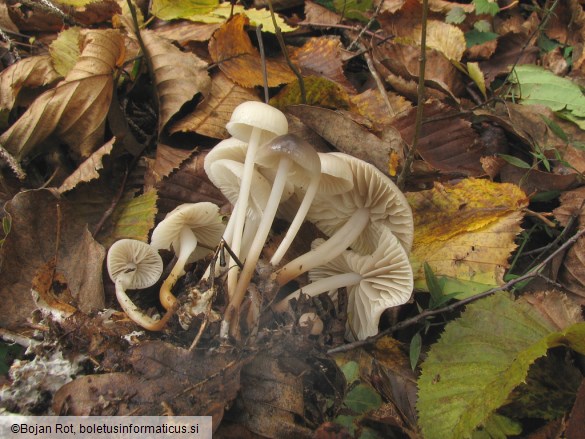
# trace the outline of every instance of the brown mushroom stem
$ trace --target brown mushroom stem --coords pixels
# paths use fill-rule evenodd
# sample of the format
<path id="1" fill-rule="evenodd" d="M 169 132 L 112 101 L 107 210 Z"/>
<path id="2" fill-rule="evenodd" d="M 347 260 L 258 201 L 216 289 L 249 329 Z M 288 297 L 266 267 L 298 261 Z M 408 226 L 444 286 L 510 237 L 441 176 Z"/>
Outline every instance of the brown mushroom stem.
<path id="1" fill-rule="evenodd" d="M 152 331 L 161 331 L 175 312 L 174 308 L 167 311 L 161 319 L 154 319 L 144 314 L 131 300 L 126 293 L 126 289 L 130 286 L 128 275 L 123 274 L 115 281 L 116 295 L 118 301 L 124 311 L 130 319 L 145 329 Z"/>
<path id="2" fill-rule="evenodd" d="M 225 314 L 228 322 L 231 316 L 238 314 L 239 308 L 242 302 L 268 235 L 282 196 L 286 182 L 289 170 L 292 164 L 292 159 L 284 158 L 280 160 L 278 168 L 270 195 L 255 236 L 248 253 L 240 276 L 238 280 L 234 294 L 231 298 Z"/>
<path id="3" fill-rule="evenodd" d="M 273 255 L 270 262 L 272 265 L 277 266 L 280 262 L 287 251 L 290 247 L 301 226 L 304 221 L 312 203 L 318 191 L 321 174 L 320 173 L 313 176 L 310 181 L 300 206 L 297 211 L 293 220 L 290 225 L 284 238 Z"/>
<path id="4" fill-rule="evenodd" d="M 290 294 L 284 299 L 273 306 L 273 310 L 277 312 L 285 312 L 287 309 L 289 301 L 293 299 L 298 299 L 301 293 L 313 297 L 322 293 L 338 289 L 343 287 L 347 287 L 355 285 L 361 281 L 363 277 L 359 273 L 351 272 L 336 275 L 321 279 L 317 281 L 313 282 Z"/>
<path id="5" fill-rule="evenodd" d="M 198 242 L 196 237 L 189 227 L 183 227 L 180 234 L 180 251 L 177 260 L 170 273 L 163 283 L 160 290 L 159 297 L 161 303 L 166 310 L 169 310 L 175 306 L 177 300 L 171 291 L 178 279 L 185 274 L 185 266 L 189 257 L 193 252 L 197 246 Z"/>
<path id="6" fill-rule="evenodd" d="M 276 272 L 276 280 L 279 285 L 284 285 L 304 273 L 318 266 L 323 265 L 339 255 L 353 243 L 366 227 L 369 221 L 370 210 L 366 208 L 360 208 L 355 211 L 345 224 L 341 227 L 326 241 L 318 247 L 298 257 L 284 266 Z"/>

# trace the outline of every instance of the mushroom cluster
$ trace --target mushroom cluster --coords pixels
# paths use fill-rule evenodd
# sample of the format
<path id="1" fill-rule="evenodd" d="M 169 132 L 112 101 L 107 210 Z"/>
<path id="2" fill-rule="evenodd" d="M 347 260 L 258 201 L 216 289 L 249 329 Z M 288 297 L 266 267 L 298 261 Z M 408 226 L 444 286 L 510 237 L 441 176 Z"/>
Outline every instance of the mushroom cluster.
<path id="1" fill-rule="evenodd" d="M 220 332 L 220 337 L 238 336 L 240 311 L 276 216 L 284 216 L 291 224 L 269 262 L 272 283 L 280 288 L 308 271 L 310 283 L 273 306 L 274 311 L 286 311 L 291 301 L 302 293 L 311 296 L 325 292 L 335 293 L 338 288 L 347 287 L 349 298 L 347 338 L 362 339 L 377 333 L 380 316 L 385 309 L 405 303 L 413 291 L 413 277 L 408 258 L 413 238 L 413 217 L 406 198 L 391 180 L 371 164 L 342 153 L 317 153 L 309 143 L 288 131 L 288 123 L 284 114 L 269 105 L 257 102 L 245 102 L 235 109 L 226 128 L 232 137 L 217 144 L 205 158 L 204 168 L 210 179 L 234 206 L 226 227 L 222 222 L 217 206 L 211 203 L 178 206 L 153 231 L 151 244 L 135 244 L 145 256 L 126 255 L 118 257 L 113 253 L 121 244 L 116 243 L 110 250 L 108 262 L 120 259 L 110 272 L 119 302 L 130 318 L 147 329 L 160 330 L 179 306 L 171 289 L 185 272 L 185 265 L 213 251 L 222 238 L 233 256 L 227 262 L 227 303 Z M 129 300 L 125 290 L 155 284 L 163 269 L 157 253 L 159 249 L 174 250 L 177 260 L 160 289 L 160 302 L 167 312 L 161 319 L 154 319 L 145 315 Z M 284 264 L 283 260 L 304 221 L 310 221 L 329 238 L 315 241 L 310 251 Z M 140 259 L 157 261 L 157 270 L 142 268 Z M 141 271 L 152 271 L 154 280 L 137 282 Z M 215 272 L 210 265 L 203 279 Z"/>
<path id="2" fill-rule="evenodd" d="M 412 273 L 408 259 L 413 237 L 413 222 L 411 210 L 404 196 L 391 180 L 369 163 L 342 153 L 317 153 L 311 145 L 297 136 L 289 133 L 284 114 L 266 104 L 247 102 L 236 108 L 227 127 L 233 137 L 219 143 L 205 158 L 205 169 L 210 179 L 235 206 L 223 239 L 243 265 L 241 270 L 231 262 L 229 266 L 227 287 L 229 302 L 225 311 L 221 335 L 237 334 L 240 308 L 256 269 L 261 252 L 265 244 L 275 218 L 281 212 L 286 212 L 291 224 L 270 261 L 274 281 L 280 287 L 308 272 L 312 282 L 273 307 L 278 311 L 286 310 L 291 299 L 302 293 L 313 295 L 343 287 L 348 287 L 350 305 L 347 334 L 351 338 L 361 339 L 376 334 L 381 312 L 386 308 L 404 303 L 409 299 L 413 288 Z M 319 242 L 310 251 L 283 265 L 282 261 L 305 219 L 314 223 L 329 239 Z M 342 265 L 348 270 L 343 274 L 331 270 Z M 239 190 L 234 189 L 233 181 L 240 185 Z M 223 183 L 229 173 L 230 184 Z"/>

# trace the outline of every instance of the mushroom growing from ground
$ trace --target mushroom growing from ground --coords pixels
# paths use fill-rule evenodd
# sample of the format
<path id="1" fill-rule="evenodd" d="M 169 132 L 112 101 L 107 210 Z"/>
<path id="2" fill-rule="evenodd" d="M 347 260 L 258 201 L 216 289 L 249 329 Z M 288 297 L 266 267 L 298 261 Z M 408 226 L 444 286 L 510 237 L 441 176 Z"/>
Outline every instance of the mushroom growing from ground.
<path id="1" fill-rule="evenodd" d="M 240 257 L 240 249 L 254 167 L 256 155 L 259 146 L 279 135 L 287 133 L 288 129 L 288 123 L 284 114 L 279 110 L 264 103 L 253 101 L 248 101 L 237 106 L 233 112 L 230 120 L 225 127 L 233 137 L 248 144 L 238 200 L 237 210 L 233 213 L 235 222 L 232 242 L 229 243 L 236 256 Z M 235 269 L 228 272 L 228 289 L 231 295 L 239 270 Z"/>
<path id="2" fill-rule="evenodd" d="M 310 273 L 311 283 L 291 294 L 273 307 L 277 311 L 285 311 L 291 299 L 299 297 L 300 293 L 312 296 L 346 287 L 349 292 L 347 337 L 362 340 L 377 333 L 380 316 L 385 309 L 403 304 L 409 300 L 413 289 L 413 276 L 407 253 L 388 227 L 382 227 L 380 231 L 379 245 L 371 255 L 361 255 L 349 249 L 326 264 L 315 268 Z M 319 239 L 313 244 L 317 246 L 322 245 L 323 240 Z"/>
<path id="3" fill-rule="evenodd" d="M 225 227 L 220 216 L 218 206 L 209 202 L 199 202 L 201 203 L 184 204 L 179 206 L 168 214 L 154 229 L 151 239 L 151 246 L 158 250 L 162 249 L 173 250 L 177 256 L 177 260 L 171 272 L 161 287 L 160 294 L 160 301 L 167 311 L 176 305 L 176 299 L 171 290 L 179 278 L 185 274 L 185 265 L 202 258 L 213 251 L 220 241 Z"/>
<path id="4" fill-rule="evenodd" d="M 379 244 L 379 228 L 375 225 L 385 225 L 394 233 L 407 252 L 411 249 L 413 235 L 413 221 L 411 209 L 405 197 L 392 181 L 371 164 L 342 153 L 330 153 L 346 162 L 351 167 L 353 178 L 353 186 L 351 190 L 332 196 L 318 196 L 311 207 L 308 218 L 312 222 L 330 238 L 321 245 L 290 262 L 276 272 L 276 280 L 279 285 L 283 285 L 304 273 L 336 257 L 349 247 L 363 254 L 371 253 Z"/>
<path id="5" fill-rule="evenodd" d="M 147 330 L 157 331 L 162 330 L 172 313 L 168 311 L 162 319 L 154 319 L 144 314 L 131 300 L 125 292 L 129 289 L 141 289 L 150 287 L 158 281 L 162 273 L 163 267 L 162 260 L 157 251 L 146 243 L 131 239 L 122 239 L 117 241 L 109 248 L 107 259 L 107 267 L 110 277 L 115 284 L 116 296 L 122 308 L 129 318 Z"/>

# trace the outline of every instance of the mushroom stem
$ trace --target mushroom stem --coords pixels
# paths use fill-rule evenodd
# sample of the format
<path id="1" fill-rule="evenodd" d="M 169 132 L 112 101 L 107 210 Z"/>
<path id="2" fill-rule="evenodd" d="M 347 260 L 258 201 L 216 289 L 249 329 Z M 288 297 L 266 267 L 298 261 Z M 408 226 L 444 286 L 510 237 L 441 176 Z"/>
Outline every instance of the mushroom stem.
<path id="1" fill-rule="evenodd" d="M 271 259 L 270 263 L 275 266 L 279 264 L 287 250 L 289 249 L 305 218 L 315 197 L 316 194 L 319 187 L 319 183 L 321 174 L 319 173 L 312 177 L 308 186 L 306 192 L 294 218 L 290 225 L 288 230 L 284 238 L 273 255 Z"/>
<path id="2" fill-rule="evenodd" d="M 131 300 L 125 292 L 129 285 L 128 274 L 123 274 L 116 280 L 115 284 L 116 296 L 123 310 L 128 316 L 133 321 L 145 329 L 153 331 L 158 331 L 162 330 L 170 318 L 174 313 L 174 309 L 168 310 L 161 319 L 154 319 L 144 314 Z"/>
<path id="3" fill-rule="evenodd" d="M 284 285 L 304 273 L 318 266 L 323 265 L 339 255 L 351 245 L 363 231 L 368 224 L 370 211 L 366 208 L 361 208 L 356 210 L 344 225 L 340 228 L 326 241 L 314 249 L 300 256 L 287 264 L 276 272 L 276 280 L 279 285 Z"/>
<path id="4" fill-rule="evenodd" d="M 285 157 L 280 160 L 278 168 L 273 184 L 269 199 L 265 208 L 257 231 L 252 242 L 243 268 L 236 287 L 235 292 L 231 299 L 225 314 L 228 319 L 237 313 L 255 269 L 257 263 L 277 211 L 287 178 L 289 170 L 292 164 L 292 160 Z"/>
<path id="5" fill-rule="evenodd" d="M 175 264 L 168 277 L 166 278 L 161 287 L 159 297 L 161 303 L 166 310 L 169 310 L 175 306 L 177 300 L 171 291 L 178 279 L 185 274 L 184 268 L 190 255 L 191 255 L 197 246 L 198 241 L 191 229 L 188 227 L 182 227 L 180 234 L 180 250 Z"/>
<path id="6" fill-rule="evenodd" d="M 246 154 L 240 189 L 238 196 L 238 201 L 236 204 L 234 231 L 232 240 L 229 244 L 232 250 L 237 257 L 241 257 L 241 245 L 244 226 L 246 218 L 246 214 L 254 169 L 255 158 L 262 134 L 262 129 L 258 127 L 254 127 L 251 132 Z M 228 293 L 231 298 L 236 288 L 239 269 L 236 267 L 228 272 Z"/>
<path id="7" fill-rule="evenodd" d="M 297 299 L 300 295 L 302 293 L 311 297 L 315 296 L 319 294 L 344 287 L 348 287 L 359 283 L 363 277 L 359 274 L 354 272 L 350 272 L 327 277 L 311 283 L 295 291 L 273 306 L 273 310 L 277 312 L 282 312 L 286 311 L 289 301 L 293 299 Z"/>

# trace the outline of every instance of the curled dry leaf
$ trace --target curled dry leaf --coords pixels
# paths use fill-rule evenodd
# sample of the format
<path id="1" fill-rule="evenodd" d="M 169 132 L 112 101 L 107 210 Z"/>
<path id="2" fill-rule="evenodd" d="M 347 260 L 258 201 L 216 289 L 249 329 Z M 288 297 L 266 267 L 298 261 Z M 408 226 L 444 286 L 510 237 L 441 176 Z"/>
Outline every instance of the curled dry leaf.
<path id="1" fill-rule="evenodd" d="M 19 93 L 23 88 L 32 89 L 47 86 L 59 79 L 61 75 L 54 69 L 50 56 L 36 56 L 24 59 L 5 69 L 0 75 L 0 111 L 10 111 L 16 102 Z"/>
<path id="2" fill-rule="evenodd" d="M 563 292 L 553 290 L 549 291 L 541 291 L 524 294 L 519 301 L 525 301 L 532 305 L 542 316 L 558 330 L 564 329 L 575 323 L 582 322 L 583 318 L 580 306 Z"/>
<path id="3" fill-rule="evenodd" d="M 185 132 L 195 132 L 202 135 L 218 139 L 224 139 L 230 137 L 225 127 L 230 120 L 233 110 L 240 104 L 247 101 L 259 101 L 258 97 L 251 91 L 236 84 L 228 79 L 223 73 L 220 72 L 212 78 L 210 93 L 198 107 L 195 111 L 170 126 L 170 133 Z"/>
<path id="4" fill-rule="evenodd" d="M 560 206 L 553 210 L 555 217 L 564 228 L 569 224 L 569 220 L 574 216 L 580 221 L 578 223 L 582 228 L 585 224 L 585 187 L 581 187 L 564 193 L 560 195 Z"/>
<path id="5" fill-rule="evenodd" d="M 263 85 L 262 66 L 260 55 L 258 51 L 253 45 L 244 28 L 249 22 L 246 16 L 240 15 L 235 15 L 214 33 L 209 43 L 209 52 L 212 59 L 224 74 L 234 82 L 243 87 L 250 88 Z M 267 59 L 266 64 L 268 86 L 273 87 L 296 80 L 294 74 L 284 62 Z"/>
<path id="6" fill-rule="evenodd" d="M 61 185 L 58 189 L 59 194 L 66 192 L 77 186 L 77 184 L 99 178 L 99 170 L 103 168 L 103 157 L 111 153 L 116 138 L 113 138 L 97 150 L 80 165 Z"/>
<path id="7" fill-rule="evenodd" d="M 374 165 L 383 172 L 387 174 L 391 154 L 395 153 L 402 158 L 402 139 L 398 131 L 391 129 L 395 133 L 384 141 L 339 112 L 323 108 L 301 105 L 287 107 L 289 112 L 300 119 L 303 123 L 311 128 L 340 151 L 358 158 Z"/>
<path id="8" fill-rule="evenodd" d="M 585 305 L 585 241 L 582 236 L 576 242 L 568 251 L 565 258 L 558 275 L 558 281 L 572 293 L 572 297 L 581 305 Z"/>
<path id="9" fill-rule="evenodd" d="M 103 140 L 105 122 L 113 91 L 113 70 L 122 58 L 124 50 L 122 35 L 117 30 L 90 30 L 85 33 L 83 50 L 77 62 L 66 78 L 55 87 L 39 96 L 24 114 L 0 138 L 0 143 L 19 160 L 25 157 L 51 134 L 55 134 L 68 145 L 75 156 L 87 157 Z"/>
<path id="10" fill-rule="evenodd" d="M 410 257 L 415 279 L 415 287 L 427 289 L 423 267 L 427 262 L 436 276 L 445 278 L 444 293 L 460 293 L 457 297 L 462 298 L 502 284 L 510 253 L 516 248 L 515 237 L 521 230 L 520 223 L 523 217 L 522 209 L 528 205 L 528 198 L 516 185 L 494 183 L 489 181 L 469 178 L 453 185 L 444 185 L 437 182 L 432 190 L 406 194 L 413 211 L 415 230 L 413 249 Z"/>
<path id="11" fill-rule="evenodd" d="M 202 60 L 192 53 L 181 51 L 169 41 L 160 37 L 154 32 L 145 30 L 141 33 L 152 67 L 156 85 L 155 89 L 158 97 L 159 117 L 158 129 L 160 134 L 168 122 L 186 104 L 196 98 L 197 94 L 208 95 L 211 82 L 207 72 L 207 63 Z"/>
<path id="12" fill-rule="evenodd" d="M 480 160 L 483 155 L 488 155 L 477 133 L 472 127 L 471 123 L 460 116 L 458 111 L 440 103 L 436 99 L 424 104 L 424 117 L 427 122 L 423 123 L 417 145 L 417 153 L 429 164 L 434 168 L 444 172 L 460 174 L 468 176 L 479 176 L 484 174 Z M 395 120 L 392 124 L 400 133 L 402 137 L 407 143 L 412 144 L 415 128 L 416 108 L 412 108 L 408 114 Z M 453 113 L 453 117 L 448 117 L 449 112 Z"/>
<path id="13" fill-rule="evenodd" d="M 12 219 L 11 230 L 2 247 L 3 262 L 0 274 L 3 280 L 0 286 L 0 300 L 3 304 L 3 312 L 0 316 L 0 326 L 11 328 L 25 325 L 31 314 L 36 308 L 31 295 L 31 288 L 33 280 L 41 268 L 53 258 L 57 259 L 56 270 L 63 275 L 79 309 L 84 313 L 103 308 L 104 304 L 102 277 L 102 264 L 105 254 L 103 247 L 94 241 L 85 223 L 76 219 L 76 208 L 66 201 L 57 199 L 50 190 L 37 190 L 18 193 L 4 208 Z"/>

